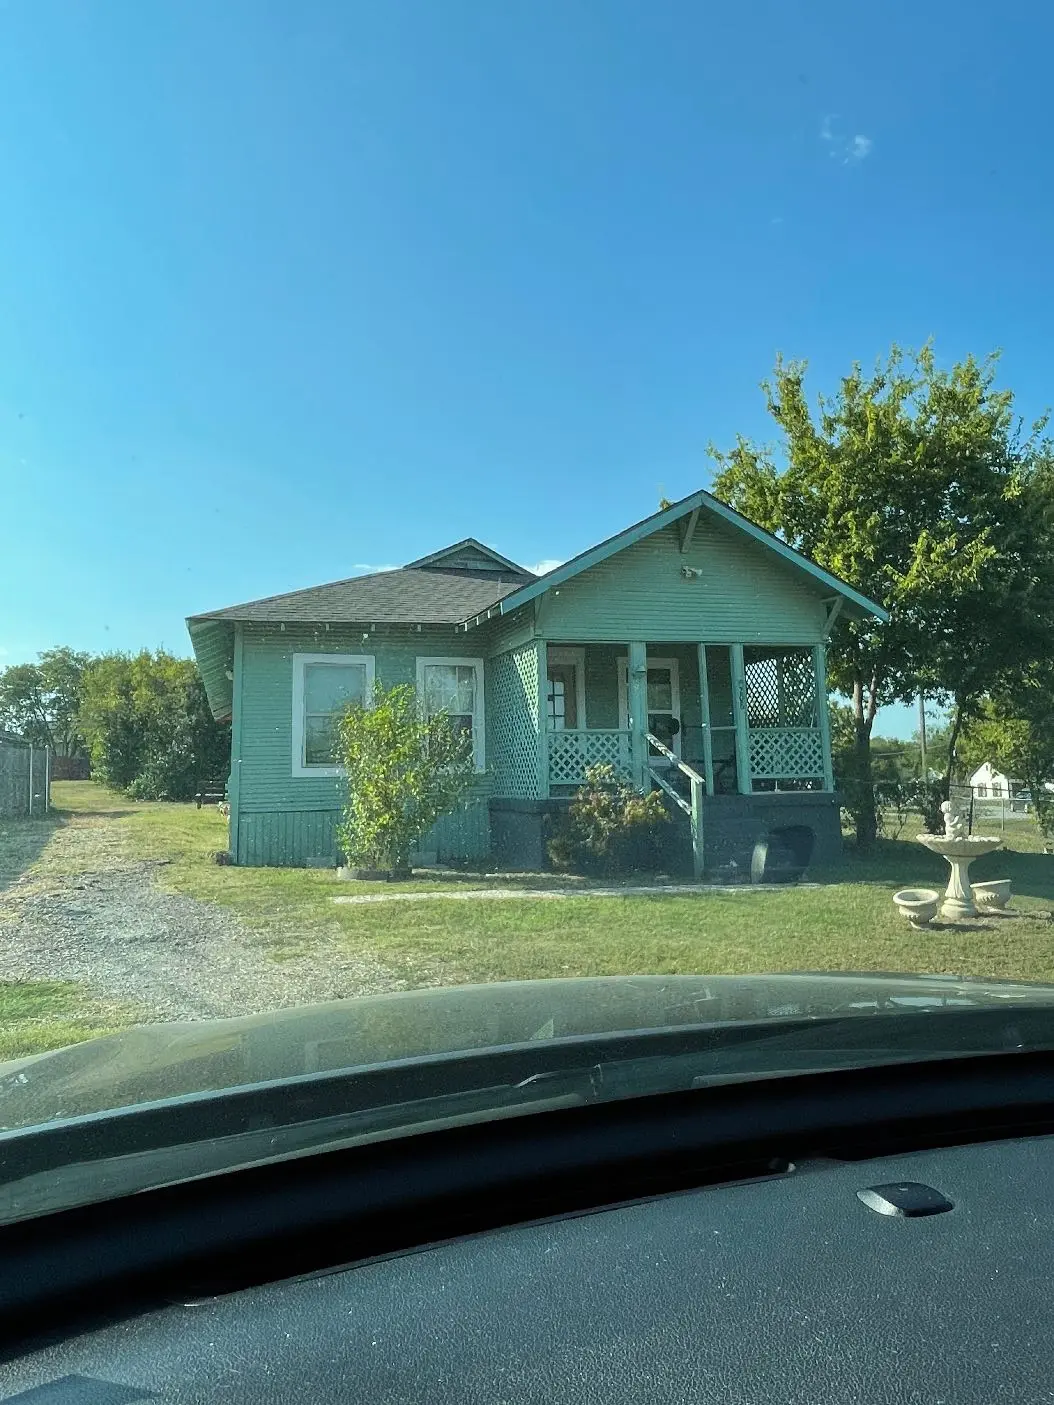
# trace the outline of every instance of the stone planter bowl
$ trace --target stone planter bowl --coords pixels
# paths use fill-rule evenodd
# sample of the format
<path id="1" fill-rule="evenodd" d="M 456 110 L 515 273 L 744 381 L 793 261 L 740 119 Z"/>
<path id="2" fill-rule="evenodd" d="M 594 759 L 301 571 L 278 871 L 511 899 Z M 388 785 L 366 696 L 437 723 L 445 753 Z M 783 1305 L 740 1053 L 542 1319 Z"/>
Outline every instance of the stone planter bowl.
<path id="1" fill-rule="evenodd" d="M 911 888 L 898 891 L 893 896 L 893 901 L 902 915 L 910 921 L 913 927 L 921 927 L 929 924 L 937 914 L 941 899 L 940 894 L 934 890 L 919 888 Z"/>
<path id="2" fill-rule="evenodd" d="M 1006 909 L 1011 896 L 1011 881 L 1006 879 L 972 884 L 975 903 L 983 909 Z"/>

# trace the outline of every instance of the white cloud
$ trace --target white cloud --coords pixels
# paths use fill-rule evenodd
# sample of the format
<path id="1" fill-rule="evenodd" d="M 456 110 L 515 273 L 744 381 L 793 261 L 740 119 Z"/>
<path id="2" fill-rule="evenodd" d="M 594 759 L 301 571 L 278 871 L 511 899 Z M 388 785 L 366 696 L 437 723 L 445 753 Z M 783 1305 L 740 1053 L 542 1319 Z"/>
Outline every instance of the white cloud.
<path id="1" fill-rule="evenodd" d="M 844 164 L 851 164 L 861 161 L 867 157 L 873 148 L 873 141 L 867 136 L 858 134 L 853 137 L 844 158 Z"/>
<path id="2" fill-rule="evenodd" d="M 839 161 L 844 165 L 853 165 L 862 162 L 873 150 L 873 140 L 864 134 L 856 134 L 851 137 L 844 137 L 839 132 L 837 114 L 829 114 L 822 119 L 819 132 L 820 140 L 828 147 L 830 157 Z"/>
<path id="3" fill-rule="evenodd" d="M 398 564 L 384 564 L 354 563 L 353 568 L 356 572 L 371 573 L 378 573 L 396 570 L 401 568 Z"/>
<path id="4" fill-rule="evenodd" d="M 0 647 L 0 657 L 5 657 L 9 654 L 9 650 L 1 645 Z"/>
<path id="5" fill-rule="evenodd" d="M 563 560 L 546 558 L 526 567 L 526 569 L 537 575 L 544 575 L 564 564 Z"/>

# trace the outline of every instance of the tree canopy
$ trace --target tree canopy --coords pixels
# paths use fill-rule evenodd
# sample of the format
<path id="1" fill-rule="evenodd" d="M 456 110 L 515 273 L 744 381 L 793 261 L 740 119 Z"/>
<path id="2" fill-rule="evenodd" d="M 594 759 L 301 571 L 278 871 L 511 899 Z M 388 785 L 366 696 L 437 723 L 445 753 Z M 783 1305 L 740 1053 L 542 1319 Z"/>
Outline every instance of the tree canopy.
<path id="1" fill-rule="evenodd" d="M 871 778 L 870 737 L 879 708 L 895 700 L 909 701 L 920 692 L 951 703 L 950 764 L 962 723 L 977 712 L 984 698 L 1054 648 L 1054 477 L 1044 418 L 1026 428 L 1015 415 L 1012 392 L 996 387 L 997 356 L 940 367 L 929 345 L 914 353 L 896 348 L 869 374 L 855 364 L 832 397 L 818 396 L 814 410 L 806 396 L 806 363 L 777 360 L 772 379 L 763 385 L 767 406 L 782 436 L 777 450 L 741 439 L 728 451 L 711 450 L 717 464 L 714 493 L 888 609 L 889 623 L 839 621 L 829 643 L 829 674 L 833 686 L 851 700 L 860 779 Z M 857 817 L 858 839 L 867 844 L 875 835 L 875 815 L 865 800 Z"/>
<path id="2" fill-rule="evenodd" d="M 0 726 L 16 733 L 35 745 L 49 748 L 58 756 L 75 756 L 83 753 L 83 741 L 78 724 L 79 692 L 83 672 L 91 656 L 63 645 L 42 651 L 37 662 L 9 666 L 0 672 Z"/>
<path id="3" fill-rule="evenodd" d="M 143 651 L 135 655 L 115 653 L 95 657 L 86 668 L 82 679 L 79 724 L 88 744 L 94 776 L 142 799 L 190 800 L 201 782 L 227 773 L 230 751 L 229 727 L 213 720 L 195 662 L 177 658 L 163 650 Z"/>

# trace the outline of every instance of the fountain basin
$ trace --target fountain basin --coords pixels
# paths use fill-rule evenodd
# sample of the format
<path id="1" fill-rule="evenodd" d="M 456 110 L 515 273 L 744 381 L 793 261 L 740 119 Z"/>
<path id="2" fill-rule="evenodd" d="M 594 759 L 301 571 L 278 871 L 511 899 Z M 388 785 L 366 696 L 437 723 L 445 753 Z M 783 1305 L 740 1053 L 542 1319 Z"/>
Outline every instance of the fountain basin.
<path id="1" fill-rule="evenodd" d="M 894 903 L 903 916 L 909 920 L 912 926 L 918 928 L 929 924 L 936 915 L 941 901 L 939 893 L 935 890 L 914 888 L 897 891 L 893 896 Z"/>
<path id="2" fill-rule="evenodd" d="M 916 835 L 917 841 L 932 851 L 940 854 L 946 858 L 965 859 L 972 860 L 999 848 L 1003 841 L 998 836 L 970 836 L 959 838 L 951 838 L 945 835 L 927 834 Z"/>
<path id="3" fill-rule="evenodd" d="M 1006 909 L 1011 896 L 1011 881 L 1005 879 L 972 884 L 972 889 L 975 901 L 982 909 Z"/>

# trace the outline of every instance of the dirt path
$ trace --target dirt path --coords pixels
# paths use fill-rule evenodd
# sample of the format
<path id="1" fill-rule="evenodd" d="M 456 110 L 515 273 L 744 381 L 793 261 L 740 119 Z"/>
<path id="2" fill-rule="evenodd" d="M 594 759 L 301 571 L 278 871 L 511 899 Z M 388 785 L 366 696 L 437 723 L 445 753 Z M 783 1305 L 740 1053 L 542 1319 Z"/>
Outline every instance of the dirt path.
<path id="1" fill-rule="evenodd" d="M 210 903 L 160 890 L 155 881 L 157 863 L 129 860 L 121 829 L 108 814 L 75 816 L 48 836 L 39 870 L 15 880 L 0 896 L 0 979 L 75 980 L 106 1000 L 132 1003 L 145 1019 L 192 1019 L 253 1013 L 264 1010 L 401 988 L 408 983 L 377 963 L 342 951 L 314 948 L 310 956 L 275 962 L 251 931 L 230 912 Z"/>

